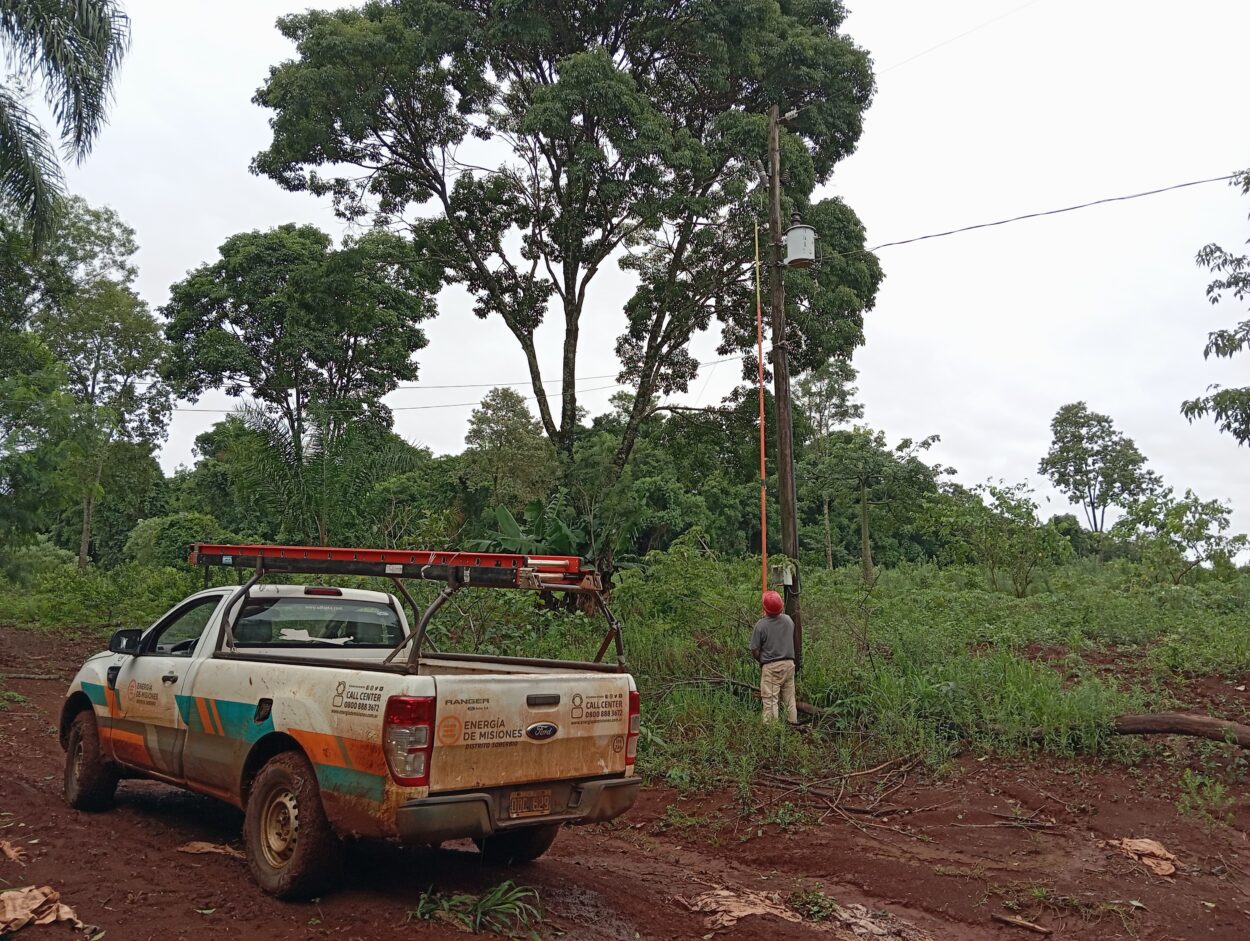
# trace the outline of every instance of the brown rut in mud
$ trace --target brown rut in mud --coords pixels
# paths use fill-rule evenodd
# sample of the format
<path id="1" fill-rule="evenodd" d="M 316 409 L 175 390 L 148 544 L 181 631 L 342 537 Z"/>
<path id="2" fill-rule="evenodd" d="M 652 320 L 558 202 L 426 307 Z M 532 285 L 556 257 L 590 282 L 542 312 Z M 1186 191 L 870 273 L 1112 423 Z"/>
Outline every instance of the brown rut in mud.
<path id="1" fill-rule="evenodd" d="M 542 936 L 591 939 L 770 938 L 1024 939 L 1043 936 L 1025 925 L 1049 931 L 1054 938 L 1241 939 L 1250 935 L 1250 798 L 1237 791 L 1229 825 L 1177 813 L 1178 767 L 1161 756 L 1131 768 L 1087 762 L 965 760 L 940 783 L 882 770 L 898 787 L 869 814 L 844 814 L 832 798 L 800 793 L 784 781 L 761 782 L 748 810 L 730 794 L 685 799 L 668 788 L 649 787 L 632 814 L 612 825 L 568 830 L 542 861 L 512 872 L 486 866 L 470 843 L 419 852 L 366 841 L 351 846 L 339 885 L 316 902 L 281 903 L 261 894 L 238 857 L 180 852 L 191 840 L 238 848 L 243 815 L 226 805 L 155 783 L 124 781 L 114 809 L 100 814 L 71 811 L 60 797 L 63 757 L 53 729 L 64 688 L 85 655 L 103 645 L 99 639 L 69 639 L 0 628 L 0 670 L 5 688 L 23 697 L 0 712 L 0 836 L 21 860 L 0 856 L 0 889 L 46 884 L 107 939 L 248 939 L 464 937 L 452 927 L 408 920 L 423 892 L 483 893 L 507 877 L 537 890 L 543 902 Z M 1127 838 L 1152 838 L 1177 857 L 1177 872 L 1163 877 L 1108 843 Z M 1250 698 L 1225 688 L 1220 714 L 1245 720 Z M 74 937 L 67 925 L 23 928 L 17 938 Z"/>

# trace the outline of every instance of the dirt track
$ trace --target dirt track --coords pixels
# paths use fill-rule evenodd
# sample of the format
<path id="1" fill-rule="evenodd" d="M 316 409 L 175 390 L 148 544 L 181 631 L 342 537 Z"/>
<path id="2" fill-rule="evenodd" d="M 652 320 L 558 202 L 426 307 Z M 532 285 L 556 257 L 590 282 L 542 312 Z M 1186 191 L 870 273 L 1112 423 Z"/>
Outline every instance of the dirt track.
<path id="1" fill-rule="evenodd" d="M 969 939 L 1041 937 L 991 920 L 995 912 L 1052 928 L 1054 938 L 1241 939 L 1250 936 L 1250 799 L 1240 785 L 1232 826 L 1204 824 L 1176 812 L 1177 767 L 1154 760 L 1131 769 L 1080 762 L 1013 763 L 968 759 L 950 780 L 935 784 L 907 780 L 882 803 L 900 810 L 893 816 L 847 818 L 816 806 L 788 831 L 758 821 L 794 796 L 760 790 L 763 808 L 745 819 L 731 797 L 716 794 L 685 802 L 667 788 L 650 788 L 635 811 L 614 826 L 567 830 L 547 857 L 511 877 L 539 891 L 545 912 L 543 936 L 583 939 L 703 938 L 711 932 L 704 914 L 689 911 L 682 902 L 714 889 L 786 895 L 818 885 L 839 901 L 893 914 L 881 922 L 897 938 Z M 481 892 L 506 876 L 482 865 L 470 844 L 417 853 L 375 843 L 352 846 L 343 886 L 316 904 L 282 904 L 259 893 L 242 862 L 223 856 L 190 856 L 176 850 L 190 840 L 240 845 L 241 814 L 221 804 L 154 783 L 123 782 L 114 811 L 92 815 L 69 810 L 60 799 L 62 755 L 52 727 L 66 685 L 84 654 L 99 647 L 99 640 L 66 640 L 0 628 L 0 673 L 51 673 L 57 680 L 4 680 L 4 687 L 28 697 L 0 714 L 0 837 L 26 852 L 26 866 L 0 859 L 0 887 L 51 884 L 85 921 L 106 930 L 106 938 L 169 941 L 215 937 L 254 939 L 464 937 L 450 928 L 406 921 L 422 891 Z M 722 939 L 850 937 L 844 930 L 753 915 L 714 935 Z M 1123 837 L 1153 837 L 1178 856 L 1180 870 L 1173 880 L 1155 876 L 1102 842 Z M 69 928 L 25 928 L 18 938 L 71 937 Z M 1232 705 L 1246 711 L 1250 702 L 1243 692 Z"/>

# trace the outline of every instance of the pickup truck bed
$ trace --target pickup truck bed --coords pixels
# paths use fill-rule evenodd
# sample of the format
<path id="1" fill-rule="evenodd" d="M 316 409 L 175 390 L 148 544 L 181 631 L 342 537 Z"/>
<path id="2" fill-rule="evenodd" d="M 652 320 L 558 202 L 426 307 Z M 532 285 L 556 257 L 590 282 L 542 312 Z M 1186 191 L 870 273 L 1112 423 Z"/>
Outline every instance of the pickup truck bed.
<path id="1" fill-rule="evenodd" d="M 146 776 L 219 798 L 245 809 L 248 858 L 261 887 L 282 897 L 316 894 L 331 877 L 324 861 L 338 837 L 379 837 L 429 844 L 470 836 L 497 858 L 522 862 L 545 851 L 561 825 L 611 820 L 632 806 L 640 783 L 634 772 L 639 698 L 631 676 L 606 665 L 430 653 L 409 664 L 384 661 L 409 628 L 396 598 L 380 592 L 264 585 L 232 603 L 236 589 L 210 589 L 187 598 L 140 636 L 120 631 L 109 651 L 89 658 L 70 686 L 60 723 L 67 754 L 66 795 L 72 805 L 88 809 L 106 806 L 120 776 Z"/>

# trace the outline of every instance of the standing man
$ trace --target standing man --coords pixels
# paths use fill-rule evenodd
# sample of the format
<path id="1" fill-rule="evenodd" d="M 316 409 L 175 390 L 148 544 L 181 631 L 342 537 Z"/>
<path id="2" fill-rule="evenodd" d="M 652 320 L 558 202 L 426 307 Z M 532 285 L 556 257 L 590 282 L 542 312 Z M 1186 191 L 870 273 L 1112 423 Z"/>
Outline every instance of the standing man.
<path id="1" fill-rule="evenodd" d="M 763 705 L 763 722 L 777 721 L 779 709 L 779 697 L 784 707 L 788 721 L 792 726 L 798 723 L 795 682 L 794 622 L 784 611 L 784 601 L 776 591 L 766 591 L 761 598 L 765 615 L 754 625 L 750 642 L 751 654 L 762 667 L 760 688 Z"/>

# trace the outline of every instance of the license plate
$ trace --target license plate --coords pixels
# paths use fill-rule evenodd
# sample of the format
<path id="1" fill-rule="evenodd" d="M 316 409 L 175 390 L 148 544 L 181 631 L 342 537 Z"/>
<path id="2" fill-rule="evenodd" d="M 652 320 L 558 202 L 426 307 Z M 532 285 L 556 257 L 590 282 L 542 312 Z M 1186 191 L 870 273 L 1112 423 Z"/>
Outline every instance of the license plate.
<path id="1" fill-rule="evenodd" d="M 530 791 L 517 791 L 511 792 L 509 800 L 509 816 L 514 818 L 519 817 L 537 816 L 550 814 L 551 790 L 532 790 Z"/>

